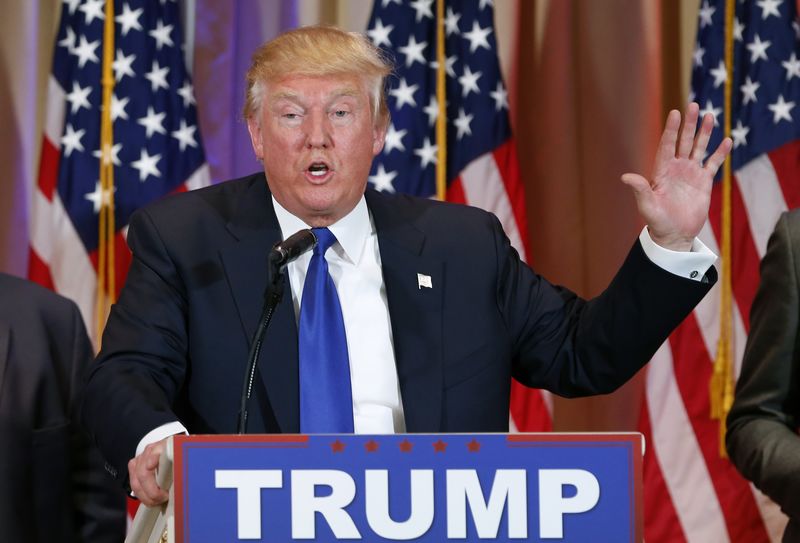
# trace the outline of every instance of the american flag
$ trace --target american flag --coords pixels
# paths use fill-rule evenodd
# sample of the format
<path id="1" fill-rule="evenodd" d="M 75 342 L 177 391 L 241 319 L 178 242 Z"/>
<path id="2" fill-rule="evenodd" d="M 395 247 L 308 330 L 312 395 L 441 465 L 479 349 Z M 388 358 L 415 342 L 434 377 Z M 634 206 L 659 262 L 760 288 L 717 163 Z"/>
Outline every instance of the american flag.
<path id="1" fill-rule="evenodd" d="M 96 331 L 95 304 L 97 299 L 98 239 L 98 210 L 110 196 L 100 185 L 101 66 L 103 61 L 103 34 L 105 18 L 105 0 L 64 0 L 49 83 L 39 175 L 32 205 L 29 277 L 77 301 L 91 335 Z M 136 208 L 165 194 L 208 185 L 209 176 L 200 139 L 193 89 L 184 64 L 178 6 L 170 0 L 129 0 L 115 2 L 113 66 L 114 84 L 111 111 L 114 144 L 105 155 L 114 164 L 116 290 L 121 287 L 131 256 L 124 241 L 129 217 Z"/>
<path id="2" fill-rule="evenodd" d="M 701 113 L 713 113 L 717 127 L 708 148 L 713 149 L 720 143 L 724 119 L 723 92 L 727 76 L 732 78 L 731 135 L 734 141 L 732 156 L 732 190 L 731 267 L 732 281 L 734 377 L 738 375 L 749 327 L 748 316 L 759 279 L 759 263 L 779 214 L 800 204 L 800 28 L 795 0 L 736 1 L 735 6 L 732 76 L 727 74 L 724 58 L 725 28 L 725 0 L 703 0 L 700 8 L 697 43 L 693 53 L 692 96 L 701 106 Z M 739 475 L 731 463 L 719 454 L 719 421 L 710 419 L 709 381 L 720 332 L 720 290 L 718 285 L 663 345 L 649 366 L 641 427 L 650 446 L 644 462 L 645 492 L 645 534 L 647 541 L 672 542 L 754 542 L 779 541 L 786 521 L 779 509 Z M 710 218 L 699 237 L 718 254 L 721 236 L 721 187 L 718 182 L 713 188 Z"/>
<path id="3" fill-rule="evenodd" d="M 447 121 L 447 200 L 483 208 L 497 215 L 513 245 L 524 259 L 527 255 L 527 239 L 524 195 L 517 164 L 516 151 L 509 124 L 507 91 L 503 83 L 496 51 L 492 0 L 446 1 L 444 18 Z M 436 42 L 436 6 L 433 0 L 376 0 L 366 34 L 394 60 L 395 68 L 388 90 L 391 119 L 383 151 L 374 161 L 369 181 L 376 190 L 407 193 L 425 197 L 436 196 L 437 143 L 435 126 L 438 113 L 436 86 L 437 57 Z M 550 397 L 536 390 L 529 390 L 515 383 L 512 395 L 512 421 L 519 430 L 542 431 L 551 429 Z"/>

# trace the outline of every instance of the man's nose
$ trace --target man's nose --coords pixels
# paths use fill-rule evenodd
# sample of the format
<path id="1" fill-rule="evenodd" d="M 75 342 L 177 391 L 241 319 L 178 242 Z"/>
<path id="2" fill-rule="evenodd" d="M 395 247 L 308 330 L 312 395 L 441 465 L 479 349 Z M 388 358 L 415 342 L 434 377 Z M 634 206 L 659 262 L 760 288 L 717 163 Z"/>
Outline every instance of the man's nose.
<path id="1" fill-rule="evenodd" d="M 331 138 L 329 120 L 324 113 L 313 113 L 308 116 L 307 133 L 307 139 L 306 143 L 309 148 L 319 147 L 326 148 L 331 145 Z"/>

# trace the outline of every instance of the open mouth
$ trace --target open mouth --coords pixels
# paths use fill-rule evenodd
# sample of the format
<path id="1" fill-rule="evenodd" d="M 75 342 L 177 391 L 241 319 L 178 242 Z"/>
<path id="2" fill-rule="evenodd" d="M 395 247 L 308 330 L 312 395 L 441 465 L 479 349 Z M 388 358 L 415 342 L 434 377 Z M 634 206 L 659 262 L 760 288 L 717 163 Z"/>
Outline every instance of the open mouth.
<path id="1" fill-rule="evenodd" d="M 307 171 L 311 176 L 320 178 L 325 176 L 331 170 L 327 164 L 323 162 L 314 162 L 309 166 Z"/>

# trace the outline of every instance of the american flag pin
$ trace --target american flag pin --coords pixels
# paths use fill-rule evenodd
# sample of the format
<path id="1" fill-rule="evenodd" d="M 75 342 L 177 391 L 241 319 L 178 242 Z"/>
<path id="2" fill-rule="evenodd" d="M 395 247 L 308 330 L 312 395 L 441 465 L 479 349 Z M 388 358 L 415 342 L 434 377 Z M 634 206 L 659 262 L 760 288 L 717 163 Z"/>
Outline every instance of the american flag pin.
<path id="1" fill-rule="evenodd" d="M 432 288 L 432 284 L 431 277 L 428 275 L 417 273 L 418 283 L 418 288 L 420 289 L 424 287 L 427 288 Z"/>

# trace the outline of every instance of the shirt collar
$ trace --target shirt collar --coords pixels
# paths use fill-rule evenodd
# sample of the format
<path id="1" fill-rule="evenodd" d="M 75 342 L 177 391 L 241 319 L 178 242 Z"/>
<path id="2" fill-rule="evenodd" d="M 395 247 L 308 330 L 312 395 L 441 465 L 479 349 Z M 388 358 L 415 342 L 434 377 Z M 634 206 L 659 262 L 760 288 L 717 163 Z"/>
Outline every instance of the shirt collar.
<path id="1" fill-rule="evenodd" d="M 336 238 L 341 249 L 340 256 L 357 264 L 361 258 L 367 238 L 374 234 L 374 229 L 363 194 L 355 207 L 349 213 L 333 224 L 328 227 Z M 310 228 L 306 223 L 286 210 L 272 195 L 272 200 L 277 219 L 284 239 L 300 230 Z"/>

